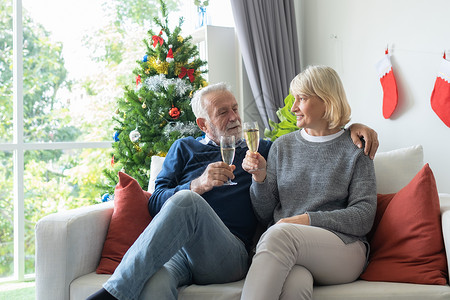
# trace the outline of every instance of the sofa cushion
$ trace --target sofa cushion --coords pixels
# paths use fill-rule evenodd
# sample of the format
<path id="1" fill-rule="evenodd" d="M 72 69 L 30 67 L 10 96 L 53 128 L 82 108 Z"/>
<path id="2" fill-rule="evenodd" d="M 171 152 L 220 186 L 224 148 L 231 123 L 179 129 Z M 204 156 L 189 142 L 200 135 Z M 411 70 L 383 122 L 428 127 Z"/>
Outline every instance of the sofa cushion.
<path id="1" fill-rule="evenodd" d="M 418 174 L 413 178 L 411 182 L 397 193 L 388 195 L 379 195 L 377 213 L 372 231 L 368 236 L 371 247 L 371 251 L 367 268 L 361 276 L 363 280 L 445 285 L 447 284 L 447 266 L 440 219 L 440 204 L 434 176 L 427 163 Z"/>
<path id="2" fill-rule="evenodd" d="M 149 198 L 151 193 L 144 191 L 136 180 L 125 173 L 119 172 L 119 181 L 115 189 L 114 208 L 106 239 L 103 248 L 100 262 L 96 272 L 99 274 L 112 274 L 128 249 L 147 226 L 152 219 L 147 208 Z"/>
<path id="3" fill-rule="evenodd" d="M 374 165 L 377 183 L 377 193 L 385 194 L 398 192 L 402 188 L 406 186 L 423 166 L 423 147 L 419 145 L 403 148 L 390 151 L 377 153 L 374 160 Z"/>
<path id="4" fill-rule="evenodd" d="M 160 173 L 165 157 L 157 156 L 152 156 L 151 159 L 150 171 L 150 175 L 148 187 L 148 191 L 152 193 L 154 193 L 153 192 L 155 188 L 155 181 L 158 174 Z"/>
<path id="5" fill-rule="evenodd" d="M 321 286 L 314 286 L 313 293 L 313 299 L 318 300 L 327 300 L 331 299 L 336 300 L 362 299 L 367 300 L 393 299 L 400 300 L 437 300 L 450 299 L 450 287 L 438 285 L 424 285 L 404 283 L 364 281 L 365 280 L 358 280 L 351 283 L 345 284 Z M 244 282 L 244 280 L 222 284 L 198 285 L 192 285 L 180 287 L 178 296 L 178 300 L 239 300 Z M 74 280 L 70 285 L 70 300 L 84 300 L 90 295 L 99 290 L 111 275 L 102 275 L 91 273 Z M 146 285 L 141 295 L 141 299 L 149 299 L 148 285 Z"/>

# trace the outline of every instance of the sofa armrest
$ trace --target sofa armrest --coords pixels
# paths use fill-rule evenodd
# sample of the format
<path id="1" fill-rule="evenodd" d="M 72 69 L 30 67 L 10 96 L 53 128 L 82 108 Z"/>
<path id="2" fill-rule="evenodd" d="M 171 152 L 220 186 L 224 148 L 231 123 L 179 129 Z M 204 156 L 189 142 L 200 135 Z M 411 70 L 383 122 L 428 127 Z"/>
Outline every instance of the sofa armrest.
<path id="1" fill-rule="evenodd" d="M 69 300 L 69 285 L 74 279 L 94 271 L 99 263 L 102 250 L 113 211 L 113 201 L 51 214 L 38 221 L 35 228 L 36 238 L 36 299 L 41 300 L 62 299 Z"/>
<path id="2" fill-rule="evenodd" d="M 439 194 L 440 198 L 441 218 L 444 243 L 446 252 L 449 281 L 447 282 L 450 282 L 450 194 Z"/>

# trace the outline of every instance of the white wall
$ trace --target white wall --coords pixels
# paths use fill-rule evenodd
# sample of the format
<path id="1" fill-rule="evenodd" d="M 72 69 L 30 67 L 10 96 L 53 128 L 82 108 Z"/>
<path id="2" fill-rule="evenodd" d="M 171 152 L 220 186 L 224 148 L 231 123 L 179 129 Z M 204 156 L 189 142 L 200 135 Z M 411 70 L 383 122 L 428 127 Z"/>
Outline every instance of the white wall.
<path id="1" fill-rule="evenodd" d="M 324 64 L 333 67 L 339 74 L 344 84 L 352 110 L 352 122 L 361 122 L 375 129 L 379 133 L 380 146 L 379 151 L 386 151 L 418 144 L 422 144 L 424 148 L 424 161 L 429 163 L 436 178 L 439 192 L 450 193 L 450 129 L 439 119 L 430 106 L 430 98 L 444 49 L 450 59 L 450 1 L 439 0 L 299 0 L 297 12 L 301 42 L 302 67 L 313 64 Z M 399 103 L 396 110 L 389 120 L 382 117 L 382 88 L 374 65 L 383 55 L 387 44 L 392 55 L 392 62 L 399 92 Z"/>

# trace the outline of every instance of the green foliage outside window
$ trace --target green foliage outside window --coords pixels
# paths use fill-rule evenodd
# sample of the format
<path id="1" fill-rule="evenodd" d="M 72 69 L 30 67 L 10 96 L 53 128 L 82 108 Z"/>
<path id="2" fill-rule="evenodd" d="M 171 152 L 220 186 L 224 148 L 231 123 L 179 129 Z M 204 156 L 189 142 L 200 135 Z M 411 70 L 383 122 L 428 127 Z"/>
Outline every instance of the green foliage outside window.
<path id="1" fill-rule="evenodd" d="M 68 79 L 68 73 L 62 53 L 62 44 L 51 40 L 51 33 L 30 17 L 25 8 L 23 15 L 23 82 L 24 134 L 25 142 L 39 142 L 92 141 L 111 140 L 113 108 L 115 104 L 115 98 L 122 90 L 123 83 L 133 79 L 131 62 L 135 65 L 136 53 L 142 53 L 138 46 L 142 44 L 148 24 L 145 20 L 158 14 L 158 6 L 154 0 L 137 0 L 130 6 L 131 1 L 127 0 L 104 1 L 105 9 L 112 8 L 110 23 L 98 31 L 88 33 L 84 39 L 84 47 L 90 49 L 92 56 L 92 63 L 101 65 L 103 72 L 94 77 L 85 77 L 76 81 Z M 25 274 L 34 273 L 34 227 L 37 221 L 46 215 L 58 211 L 98 203 L 104 190 L 98 186 L 105 181 L 102 171 L 110 162 L 108 158 L 109 149 L 75 149 L 73 150 L 42 150 L 28 151 L 24 153 L 25 170 L 24 174 L 25 216 Z M 11 143 L 13 130 L 12 33 L 12 0 L 0 0 L 0 143 Z M 0 151 L 0 257 L 0 277 L 12 276 L 13 268 L 13 151 Z M 86 106 L 78 115 L 70 111 L 70 103 L 57 95 L 63 89 L 70 90 L 74 93 L 84 95 Z M 174 8 L 180 0 L 167 0 L 168 7 Z M 129 6 L 129 11 L 121 9 Z"/>
<path id="2" fill-rule="evenodd" d="M 24 13 L 23 24 L 23 100 L 24 122 L 24 136 L 25 142 L 34 141 L 47 141 L 50 135 L 57 141 L 74 140 L 80 135 L 80 130 L 71 125 L 67 113 L 67 108 L 57 102 L 55 95 L 61 87 L 71 85 L 66 79 L 67 74 L 61 52 L 62 48 L 60 44 L 49 42 L 49 33 L 40 25 L 35 23 Z M 26 152 L 24 157 L 26 168 L 25 172 L 31 178 L 25 178 L 25 195 L 26 233 L 25 240 L 27 253 L 34 253 L 34 225 L 37 219 L 54 210 L 43 209 L 38 201 L 42 195 L 52 192 L 57 200 L 64 191 L 60 189 L 54 190 L 39 184 L 35 178 L 42 178 L 39 173 L 46 170 L 45 165 L 51 161 L 58 161 L 62 155 L 62 151 L 40 151 L 38 152 Z M 0 48 L 0 91 L 0 120 L 0 142 L 11 142 L 13 128 L 12 117 L 13 112 L 12 65 L 12 14 L 11 1 L 0 0 L 0 7 Z M 0 194 L 0 257 L 0 277 L 12 274 L 13 262 L 13 238 L 12 233 L 14 213 L 12 191 L 13 179 L 12 152 L 0 152 L 0 161 L 2 165 L 0 169 L 1 190 L 5 192 Z M 34 261 L 26 261 L 26 270 L 31 273 L 34 269 Z M 57 112 L 57 116 L 48 112 Z M 40 168 L 35 167 L 40 164 Z"/>

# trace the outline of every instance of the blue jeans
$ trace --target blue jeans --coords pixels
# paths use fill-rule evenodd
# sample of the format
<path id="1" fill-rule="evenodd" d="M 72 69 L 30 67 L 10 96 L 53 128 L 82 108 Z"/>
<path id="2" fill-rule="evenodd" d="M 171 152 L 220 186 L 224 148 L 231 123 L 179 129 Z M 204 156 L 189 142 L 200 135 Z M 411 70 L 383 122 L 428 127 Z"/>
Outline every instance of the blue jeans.
<path id="1" fill-rule="evenodd" d="M 248 269 L 248 255 L 244 243 L 232 234 L 205 200 L 197 194 L 188 190 L 184 190 L 177 193 L 168 199 L 160 211 L 127 252 L 112 276 L 103 286 L 107 291 L 120 300 L 131 299 L 138 299 L 145 286 L 145 295 L 151 295 L 149 299 L 177 299 L 177 287 L 191 283 L 202 284 L 223 283 L 240 280 L 245 276 Z"/>

